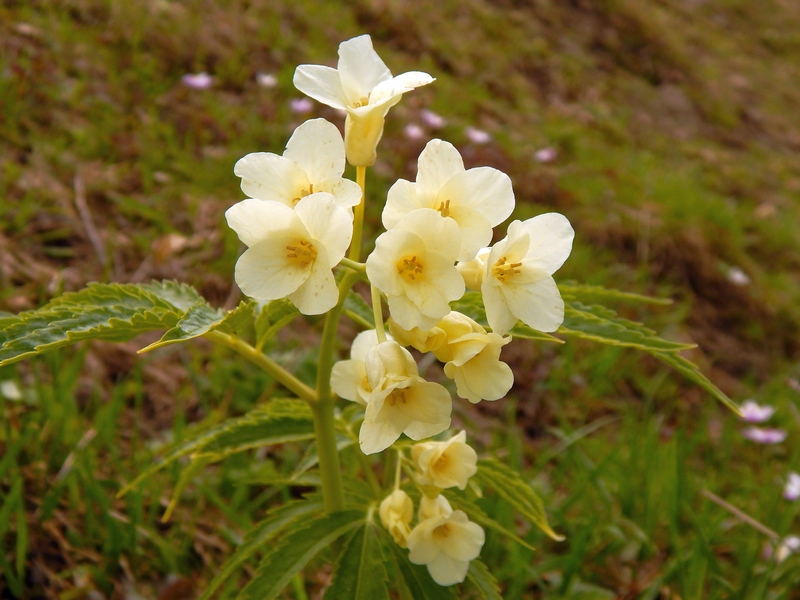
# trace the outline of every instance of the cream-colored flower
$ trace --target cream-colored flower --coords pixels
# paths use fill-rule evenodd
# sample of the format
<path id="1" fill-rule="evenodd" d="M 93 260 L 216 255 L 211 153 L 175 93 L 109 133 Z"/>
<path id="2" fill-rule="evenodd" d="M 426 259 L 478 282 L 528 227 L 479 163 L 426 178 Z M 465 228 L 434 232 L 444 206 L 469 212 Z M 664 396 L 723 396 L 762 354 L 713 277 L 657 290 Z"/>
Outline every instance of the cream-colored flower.
<path id="1" fill-rule="evenodd" d="M 434 351 L 436 358 L 445 364 L 444 369 L 445 375 L 456 382 L 457 394 L 473 403 L 483 400 L 496 400 L 504 397 L 513 385 L 513 372 L 507 364 L 499 360 L 502 347 L 511 341 L 511 336 L 504 337 L 496 333 L 488 333 L 481 325 L 462 313 L 452 311 L 438 323 L 437 327 L 445 332 L 447 341 Z"/>
<path id="2" fill-rule="evenodd" d="M 337 303 L 339 294 L 332 271 L 344 256 L 352 236 L 353 223 L 351 211 L 336 205 L 334 197 L 325 191 L 309 195 L 298 202 L 294 210 L 279 202 L 247 199 L 229 208 L 226 217 L 229 225 L 248 248 L 238 260 L 235 270 L 235 280 L 245 294 L 260 302 L 265 302 L 286 297 L 304 314 L 320 314 L 328 311 Z"/>
<path id="3" fill-rule="evenodd" d="M 457 222 L 461 235 L 461 243 L 457 260 L 470 260 L 478 250 L 491 242 L 493 227 L 505 221 L 512 213 L 515 201 L 510 178 L 505 174 L 491 167 L 479 167 L 466 170 L 458 150 L 450 143 L 435 139 L 429 142 L 419 157 L 415 184 L 401 178 L 389 190 L 386 204 L 382 216 L 383 225 L 388 229 L 393 229 L 403 217 L 412 211 L 422 208 L 436 209 L 442 216 L 451 218 Z"/>
<path id="4" fill-rule="evenodd" d="M 397 325 L 409 331 L 415 327 L 425 330 L 434 327 L 439 320 L 450 311 L 449 303 L 461 297 L 465 290 L 464 282 L 454 265 L 460 245 L 460 237 L 457 225 L 452 219 L 444 218 L 435 210 L 423 208 L 410 212 L 397 223 L 395 228 L 385 232 L 377 238 L 375 249 L 366 261 L 366 272 L 372 284 L 386 294 L 391 315 Z"/>
<path id="5" fill-rule="evenodd" d="M 418 373 L 417 365 L 410 353 L 394 341 L 387 341 L 372 348 L 367 355 L 365 364 L 369 384 L 372 390 L 359 436 L 361 449 L 366 454 L 380 452 L 392 444 L 404 433 L 412 439 L 418 440 L 433 436 L 449 428 L 452 403 L 450 395 L 444 387 L 438 384 L 425 381 Z"/>
<path id="6" fill-rule="evenodd" d="M 333 365 L 331 376 L 331 387 L 338 396 L 359 403 L 365 407 L 372 391 L 366 373 L 365 363 L 368 352 L 379 343 L 376 330 L 367 330 L 358 334 L 351 345 L 350 360 L 339 361 Z"/>
<path id="7" fill-rule="evenodd" d="M 441 513 L 421 521 L 411 532 L 407 539 L 407 545 L 409 549 L 409 560 L 415 564 L 426 565 L 430 574 L 436 583 L 445 586 L 462 582 L 466 576 L 470 561 L 477 558 L 485 541 L 484 530 L 477 524 L 470 522 L 466 514 L 459 509 L 448 514 Z"/>
<path id="8" fill-rule="evenodd" d="M 416 464 L 418 471 L 416 478 L 420 486 L 444 489 L 452 487 L 457 487 L 462 490 L 466 488 L 468 479 L 477 472 L 477 454 L 466 442 L 466 431 L 462 431 L 445 442 L 423 442 L 412 447 L 412 457 Z"/>
<path id="9" fill-rule="evenodd" d="M 447 517 L 452 514 L 453 510 L 449 502 L 446 497 L 440 494 L 432 496 L 425 495 L 421 496 L 417 517 L 419 522 L 434 518 L 443 517 Z"/>
<path id="10" fill-rule="evenodd" d="M 327 192 L 333 195 L 338 206 L 349 207 L 357 205 L 361 199 L 361 189 L 357 183 L 342 177 L 345 166 L 345 152 L 342 137 L 335 125 L 323 119 L 313 119 L 301 124 L 289 139 L 283 156 L 265 152 L 251 153 L 240 159 L 234 167 L 234 173 L 242 179 L 241 188 L 248 197 L 263 200 L 275 200 L 293 208 L 302 198 L 316 192 Z"/>
<path id="11" fill-rule="evenodd" d="M 492 249 L 488 247 L 481 248 L 471 260 L 457 262 L 456 267 L 464 280 L 466 287 L 471 290 L 480 291 L 483 281 L 486 268 L 486 261 Z"/>
<path id="12" fill-rule="evenodd" d="M 356 166 L 368 166 L 374 163 L 376 156 L 376 147 L 382 135 L 385 117 L 391 107 L 398 103 L 404 93 L 435 81 L 429 74 L 420 72 L 409 72 L 393 77 L 390 71 L 374 50 L 371 39 L 367 34 L 340 43 L 338 69 L 320 65 L 299 65 L 295 71 L 294 84 L 297 89 L 324 104 L 347 111 L 345 126 L 345 145 L 348 162 Z"/>
<path id="13" fill-rule="evenodd" d="M 564 304 L 552 275 L 564 262 L 570 253 L 574 236 L 574 232 L 568 220 L 561 214 L 547 213 L 522 222 L 514 221 L 508 227 L 507 237 L 493 246 L 486 261 L 484 277 L 481 287 L 488 322 L 494 332 L 502 335 L 514 327 L 518 319 L 534 329 L 544 332 L 555 332 L 564 320 Z"/>
<path id="14" fill-rule="evenodd" d="M 411 346 L 422 352 L 431 352 L 437 349 L 446 342 L 446 335 L 444 331 L 437 327 L 427 330 L 423 330 L 416 327 L 410 330 L 402 329 L 393 319 L 389 319 L 389 329 L 392 335 L 397 342 L 404 346 Z"/>
<path id="15" fill-rule="evenodd" d="M 403 548 L 407 548 L 407 538 L 410 533 L 410 523 L 413 517 L 413 503 L 410 497 L 402 489 L 397 489 L 383 500 L 380 505 L 379 512 L 382 524 L 392 536 L 396 543 Z"/>

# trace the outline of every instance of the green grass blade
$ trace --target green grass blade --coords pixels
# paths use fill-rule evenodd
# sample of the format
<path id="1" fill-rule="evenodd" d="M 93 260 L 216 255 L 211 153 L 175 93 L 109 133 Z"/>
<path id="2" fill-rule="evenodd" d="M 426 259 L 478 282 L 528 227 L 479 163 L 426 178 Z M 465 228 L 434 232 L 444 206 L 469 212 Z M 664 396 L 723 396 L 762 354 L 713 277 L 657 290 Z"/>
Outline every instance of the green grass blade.
<path id="1" fill-rule="evenodd" d="M 237 597 L 241 600 L 271 600 L 278 597 L 281 592 L 291 580 L 293 576 L 306 566 L 313 557 L 333 542 L 353 529 L 365 520 L 364 511 L 346 510 L 319 517 L 306 521 L 304 525 L 295 527 L 274 546 L 262 560 L 253 578 Z"/>
<path id="2" fill-rule="evenodd" d="M 489 571 L 484 563 L 477 559 L 471 561 L 467 575 L 467 579 L 477 590 L 481 599 L 485 600 L 502 600 L 497 582 Z"/>

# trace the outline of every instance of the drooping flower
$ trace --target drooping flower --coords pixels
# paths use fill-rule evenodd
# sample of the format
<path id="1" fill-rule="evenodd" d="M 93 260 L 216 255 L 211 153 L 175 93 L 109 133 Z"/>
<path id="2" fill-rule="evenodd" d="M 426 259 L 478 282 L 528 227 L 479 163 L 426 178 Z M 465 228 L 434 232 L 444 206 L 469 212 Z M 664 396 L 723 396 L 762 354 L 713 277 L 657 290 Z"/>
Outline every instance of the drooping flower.
<path id="1" fill-rule="evenodd" d="M 333 196 L 326 192 L 317 192 L 300 200 L 294 210 L 279 202 L 246 199 L 228 209 L 226 216 L 229 225 L 248 248 L 236 263 L 235 280 L 245 294 L 261 303 L 286 297 L 305 315 L 322 314 L 335 306 L 339 296 L 332 270 L 343 258 L 352 237 L 353 222 L 350 211 L 337 205 Z"/>
<path id="2" fill-rule="evenodd" d="M 382 216 L 383 225 L 388 229 L 394 228 L 401 219 L 413 210 L 424 208 L 437 210 L 442 216 L 452 218 L 458 225 L 461 235 L 461 245 L 457 260 L 469 260 L 480 248 L 489 244 L 492 238 L 492 228 L 506 220 L 512 213 L 515 201 L 510 178 L 500 171 L 491 167 L 478 167 L 466 170 L 458 150 L 450 143 L 435 139 L 429 142 L 419 156 L 417 176 L 415 184 L 401 178 L 389 190 Z"/>
<path id="3" fill-rule="evenodd" d="M 446 342 L 447 337 L 445 331 L 437 327 L 425 330 L 416 327 L 409 330 L 402 329 L 393 319 L 389 319 L 389 329 L 392 335 L 397 342 L 404 346 L 411 346 L 422 352 L 431 352 L 437 349 Z"/>
<path id="4" fill-rule="evenodd" d="M 410 561 L 415 564 L 426 565 L 431 576 L 439 585 L 447 586 L 462 582 L 466 576 L 470 561 L 477 558 L 485 541 L 485 533 L 479 525 L 471 522 L 463 511 L 455 510 L 447 514 L 443 511 L 421 521 L 411 532 L 407 539 Z M 439 496 L 443 499 L 447 503 L 443 496 Z"/>
<path id="5" fill-rule="evenodd" d="M 466 488 L 468 479 L 477 472 L 477 454 L 466 442 L 466 432 L 462 431 L 445 442 L 423 442 L 412 447 L 412 457 L 416 464 L 418 471 L 416 478 L 419 485 L 444 489 L 452 487 L 457 487 L 462 490 Z"/>
<path id="6" fill-rule="evenodd" d="M 339 361 L 333 365 L 331 376 L 331 386 L 334 392 L 339 396 L 366 406 L 372 390 L 367 377 L 365 363 L 368 352 L 379 343 L 376 330 L 365 330 L 358 334 L 352 343 L 350 355 L 350 360 Z"/>
<path id="7" fill-rule="evenodd" d="M 743 436 L 751 441 L 762 444 L 773 444 L 782 443 L 787 437 L 787 431 L 781 429 L 771 428 L 749 427 L 742 431 Z"/>
<path id="8" fill-rule="evenodd" d="M 256 199 L 277 201 L 293 208 L 303 198 L 316 192 L 328 192 L 334 196 L 339 207 L 353 207 L 361 201 L 361 189 L 357 183 L 342 177 L 345 167 L 344 144 L 341 135 L 335 125 L 323 119 L 312 119 L 301 124 L 292 135 L 282 156 L 265 152 L 251 153 L 240 159 L 234 166 L 234 173 L 242 179 L 241 188 L 246 195 Z"/>
<path id="9" fill-rule="evenodd" d="M 471 260 L 457 262 L 456 267 L 464 280 L 466 287 L 471 290 L 480 291 L 483 282 L 486 269 L 486 262 L 492 249 L 488 247 L 481 248 Z"/>
<path id="10" fill-rule="evenodd" d="M 445 375 L 456 382 L 457 394 L 473 403 L 483 400 L 496 400 L 505 396 L 512 386 L 514 381 L 512 369 L 499 359 L 501 348 L 511 341 L 511 336 L 504 337 L 494 332 L 489 333 L 479 324 L 464 314 L 452 311 L 438 323 L 437 327 L 446 333 L 446 342 L 433 351 L 437 359 L 445 363 L 444 369 Z"/>
<path id="11" fill-rule="evenodd" d="M 794 501 L 800 498 L 800 474 L 794 472 L 790 472 L 787 479 L 783 492 L 783 497 L 787 500 Z"/>
<path id="12" fill-rule="evenodd" d="M 493 246 L 486 260 L 483 281 L 481 287 L 488 323 L 494 332 L 502 335 L 514 327 L 518 319 L 539 332 L 555 332 L 564 320 L 564 304 L 552 275 L 564 263 L 571 250 L 574 232 L 568 220 L 562 214 L 548 213 L 523 221 L 513 221 L 508 228 L 507 237 Z"/>
<path id="13" fill-rule="evenodd" d="M 392 536 L 396 543 L 403 548 L 407 548 L 407 538 L 410 533 L 410 523 L 413 517 L 413 503 L 410 497 L 402 489 L 397 489 L 382 501 L 379 508 L 379 514 L 383 525 Z"/>
<path id="14" fill-rule="evenodd" d="M 409 72 L 393 77 L 388 68 L 374 50 L 371 39 L 367 34 L 340 43 L 337 69 L 320 65 L 299 65 L 295 71 L 294 84 L 297 89 L 324 104 L 347 111 L 345 126 L 345 143 L 348 161 L 355 166 L 368 166 L 374 163 L 376 156 L 376 148 L 383 132 L 385 117 L 391 107 L 398 103 L 404 93 L 435 81 L 429 74 L 420 72 Z"/>
<path id="15" fill-rule="evenodd" d="M 760 405 L 752 400 L 746 400 L 740 407 L 743 420 L 752 423 L 759 423 L 767 421 L 775 413 L 775 408 L 768 405 Z"/>
<path id="16" fill-rule="evenodd" d="M 404 433 L 412 439 L 418 440 L 433 436 L 449 428 L 452 403 L 450 395 L 443 386 L 425 380 L 419 376 L 417 365 L 410 353 L 394 341 L 386 341 L 372 348 L 366 357 L 366 370 L 369 384 L 372 389 L 367 405 L 365 416 L 359 435 L 361 449 L 366 454 L 380 452 L 392 444 Z"/>
<path id="17" fill-rule="evenodd" d="M 449 303 L 461 297 L 465 292 L 464 282 L 454 265 L 460 245 L 460 236 L 456 222 L 442 216 L 434 209 L 422 208 L 409 213 L 396 224 L 395 228 L 385 232 L 377 238 L 375 249 L 366 261 L 366 271 L 371 283 L 386 294 L 391 315 L 398 325 L 407 330 L 417 327 L 421 329 L 430 329 L 450 311 Z"/>

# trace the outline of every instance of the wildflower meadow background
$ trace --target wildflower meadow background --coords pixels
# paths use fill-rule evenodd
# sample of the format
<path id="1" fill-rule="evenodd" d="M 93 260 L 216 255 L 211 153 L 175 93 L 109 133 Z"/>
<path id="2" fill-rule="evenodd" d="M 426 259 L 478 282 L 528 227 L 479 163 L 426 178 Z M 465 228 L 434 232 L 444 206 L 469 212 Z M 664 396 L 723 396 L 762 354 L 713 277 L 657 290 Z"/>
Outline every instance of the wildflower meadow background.
<path id="1" fill-rule="evenodd" d="M 558 346 L 518 338 L 503 347 L 502 359 L 514 370 L 514 387 L 500 402 L 453 403 L 452 432 L 465 431 L 479 458 L 495 458 L 522 475 L 544 502 L 550 526 L 566 539 L 558 542 L 524 520 L 487 487 L 479 508 L 500 527 L 487 531 L 479 558 L 497 580 L 502 598 L 800 598 L 800 234 L 800 85 L 800 6 L 781 0 L 498 2 L 363 1 L 349 2 L 52 0 L 3 3 L 0 15 L 0 312 L 17 315 L 92 282 L 143 283 L 170 279 L 195 286 L 214 306 L 233 310 L 243 298 L 232 273 L 243 247 L 224 214 L 244 198 L 233 165 L 252 152 L 280 153 L 299 124 L 322 117 L 341 127 L 341 113 L 308 98 L 292 84 L 297 64 L 335 65 L 339 43 L 366 33 L 394 74 L 421 70 L 437 79 L 407 95 L 389 112 L 376 161 L 367 174 L 368 196 L 383 199 L 398 176 L 414 182 L 418 158 L 433 137 L 454 145 L 468 169 L 487 166 L 509 174 L 516 199 L 512 220 L 554 212 L 566 215 L 576 235 L 570 256 L 554 277 L 660 299 L 651 303 L 614 301 L 617 313 L 695 348 L 684 354 L 742 408 L 741 419 L 707 392 L 644 353 L 572 339 Z M 264 550 L 219 572 L 268 511 L 312 492 L 319 481 L 294 469 L 316 459 L 305 445 L 289 442 L 208 461 L 163 460 L 174 445 L 285 393 L 283 386 L 227 349 L 202 341 L 137 354 L 161 333 L 121 343 L 93 341 L 0 368 L 0 598 L 198 598 L 220 574 L 219 598 L 233 598 L 254 575 Z M 310 315 L 265 344 L 269 354 L 303 381 L 313 382 L 322 321 Z M 322 556 L 293 578 L 283 598 L 321 598 L 331 583 L 331 569 Z M 372 202 L 365 217 L 364 238 L 368 245 L 380 234 L 382 206 Z M 343 360 L 358 330 L 345 324 L 339 334 Z M 442 367 L 429 365 L 427 376 L 446 381 Z M 459 597 L 487 597 L 465 583 Z M 147 483 L 129 486 L 143 472 Z"/>

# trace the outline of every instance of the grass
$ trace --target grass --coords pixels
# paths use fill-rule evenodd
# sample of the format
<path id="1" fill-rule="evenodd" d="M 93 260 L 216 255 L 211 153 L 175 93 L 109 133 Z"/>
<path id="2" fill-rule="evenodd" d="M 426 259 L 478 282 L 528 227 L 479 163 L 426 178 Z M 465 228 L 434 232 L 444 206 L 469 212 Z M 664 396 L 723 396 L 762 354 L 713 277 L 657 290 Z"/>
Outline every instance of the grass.
<path id="1" fill-rule="evenodd" d="M 693 357 L 737 401 L 750 397 L 778 408 L 771 424 L 789 431 L 787 443 L 758 446 L 740 436 L 743 426 L 702 393 L 636 353 L 572 343 L 558 349 L 521 343 L 511 349 L 519 383 L 511 398 L 473 410 L 459 409 L 458 420 L 473 425 L 476 445 L 521 469 L 546 501 L 552 525 L 568 539 L 558 544 L 525 527 L 491 495 L 481 502 L 486 511 L 538 548 L 535 554 L 489 535 L 483 556 L 509 598 L 798 598 L 798 554 L 780 563 L 764 555 L 772 540 L 703 494 L 712 491 L 781 537 L 798 532 L 798 504 L 780 498 L 787 472 L 800 470 L 797 355 L 800 350 L 800 254 L 795 227 L 800 218 L 798 79 L 800 11 L 789 2 L 681 2 L 523 3 L 345 2 L 116 3 L 74 0 L 61 3 L 12 3 L 0 8 L 0 217 L 0 310 L 17 313 L 92 281 L 144 281 L 172 277 L 193 284 L 216 305 L 232 307 L 239 297 L 230 288 L 239 242 L 224 226 L 223 211 L 241 197 L 231 165 L 248 151 L 280 151 L 295 125 L 310 117 L 341 118 L 319 105 L 303 116 L 291 112 L 293 67 L 300 63 L 334 63 L 338 41 L 368 31 L 393 73 L 420 68 L 437 76 L 437 83 L 406 98 L 391 114 L 368 189 L 379 199 L 397 176 L 413 179 L 415 160 L 424 143 L 404 138 L 403 127 L 427 106 L 448 119 L 444 128 L 425 131 L 457 144 L 469 166 L 488 164 L 511 174 L 520 219 L 553 209 L 568 215 L 578 233 L 575 250 L 558 277 L 671 297 L 675 305 L 645 310 L 622 307 L 625 316 L 645 320 L 668 337 L 701 344 Z M 301 446 L 233 456 L 197 472 L 184 488 L 169 523 L 160 518 L 182 474 L 181 466 L 166 470 L 120 500 L 115 493 L 154 460 L 164 445 L 251 408 L 278 388 L 227 353 L 202 344 L 141 357 L 133 353 L 142 344 L 93 344 L 0 370 L 0 379 L 19 392 L 0 396 L 0 597 L 80 598 L 96 591 L 107 597 L 193 597 L 268 507 L 299 492 L 260 483 L 291 468 L 303 456 Z M 302 346 L 316 334 L 312 325 L 281 341 L 280 357 L 311 378 L 314 358 Z M 182 74 L 201 71 L 214 75 L 215 87 L 197 92 L 181 85 Z M 468 141 L 466 126 L 483 128 L 494 138 L 485 146 Z M 324 586 L 324 570 L 305 573 L 308 594 Z M 729 267 L 743 268 L 752 283 L 739 287 L 728 278 Z M 540 165 L 532 154 L 545 146 L 557 150 L 556 161 Z M 260 88 L 254 79 L 257 72 L 276 74 L 276 88 Z M 83 186 L 90 221 L 75 206 L 79 179 Z M 92 226 L 99 232 L 105 259 L 86 234 Z M 234 597 L 241 581 L 231 581 L 219 597 Z M 380 211 L 376 205 L 367 215 L 375 235 Z"/>

